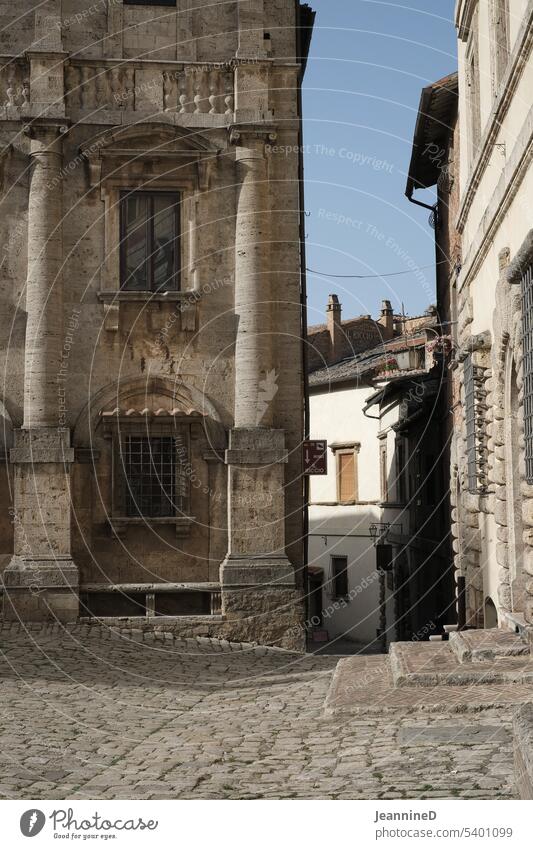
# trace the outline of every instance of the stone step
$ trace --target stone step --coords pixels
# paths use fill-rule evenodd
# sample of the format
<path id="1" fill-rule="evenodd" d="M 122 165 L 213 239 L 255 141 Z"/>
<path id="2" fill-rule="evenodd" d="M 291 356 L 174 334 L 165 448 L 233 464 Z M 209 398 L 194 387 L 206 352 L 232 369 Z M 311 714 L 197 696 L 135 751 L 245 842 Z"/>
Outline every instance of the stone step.
<path id="1" fill-rule="evenodd" d="M 475 713 L 487 709 L 505 709 L 533 701 L 533 683 L 506 682 L 501 687 L 477 675 L 474 687 L 448 683 L 444 674 L 445 682 L 430 686 L 394 686 L 390 655 L 356 656 L 341 659 L 336 668 L 324 705 L 325 716 L 349 714 L 353 716 L 384 715 L 397 715 L 398 711 L 429 713 L 437 714 L 455 712 L 463 716 L 469 712 Z M 467 669 L 480 672 L 481 664 L 468 664 Z M 505 660 L 497 662 L 507 664 L 517 660 Z M 432 646 L 433 650 L 441 647 L 437 644 Z M 431 647 L 429 643 L 424 643 L 425 648 Z"/>
<path id="2" fill-rule="evenodd" d="M 461 663 L 448 643 L 392 643 L 389 650 L 390 666 L 394 686 L 398 688 L 407 687 L 433 687 L 443 685 L 457 687 L 477 685 L 518 684 L 533 684 L 533 662 L 529 657 L 513 656 L 496 657 L 490 660 Z"/>
<path id="3" fill-rule="evenodd" d="M 508 631 L 500 629 L 483 629 L 450 633 L 449 644 L 460 663 L 492 661 L 498 658 L 509 658 L 529 655 L 529 648 L 519 636 Z"/>

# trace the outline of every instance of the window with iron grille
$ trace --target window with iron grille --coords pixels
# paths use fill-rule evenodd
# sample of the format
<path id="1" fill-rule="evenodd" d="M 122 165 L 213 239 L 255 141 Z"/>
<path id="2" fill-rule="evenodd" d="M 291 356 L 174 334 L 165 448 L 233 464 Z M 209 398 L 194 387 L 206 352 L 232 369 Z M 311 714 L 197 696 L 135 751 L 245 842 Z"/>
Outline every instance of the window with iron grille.
<path id="1" fill-rule="evenodd" d="M 468 489 L 472 492 L 476 491 L 478 487 L 478 465 L 476 431 L 476 410 L 475 391 L 474 368 L 472 356 L 470 355 L 465 359 L 464 366 L 465 413 L 466 435 L 467 469 L 468 473 Z"/>
<path id="2" fill-rule="evenodd" d="M 530 265 L 523 275 L 521 281 L 523 345 L 523 373 L 524 377 L 523 388 L 523 400 L 524 422 L 526 478 L 528 484 L 533 484 L 533 265 Z"/>
<path id="3" fill-rule="evenodd" d="M 137 191 L 122 192 L 120 203 L 120 272 L 121 288 L 130 291 L 147 291 L 160 292 L 179 289 L 180 255 L 180 193 Z"/>
<path id="4" fill-rule="evenodd" d="M 121 458 L 125 481 L 125 515 L 129 517 L 169 517 L 175 514 L 176 453 L 175 438 L 169 437 L 126 436 L 121 443 Z"/>
<path id="5" fill-rule="evenodd" d="M 140 427 L 132 422 L 122 422 L 116 431 L 111 423 L 115 453 L 113 496 L 113 516 L 133 519 L 146 518 L 172 519 L 187 516 L 189 512 L 190 450 L 190 433 L 187 427 L 170 427 L 164 424 L 152 423 L 149 429 Z"/>

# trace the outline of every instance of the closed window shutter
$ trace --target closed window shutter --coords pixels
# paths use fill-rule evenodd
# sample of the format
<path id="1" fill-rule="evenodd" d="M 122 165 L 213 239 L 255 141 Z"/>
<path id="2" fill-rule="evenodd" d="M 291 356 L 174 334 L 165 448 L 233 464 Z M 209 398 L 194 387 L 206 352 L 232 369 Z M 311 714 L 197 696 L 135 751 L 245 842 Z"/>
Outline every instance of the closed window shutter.
<path id="1" fill-rule="evenodd" d="M 355 500 L 355 457 L 353 453 L 348 454 L 339 454 L 339 496 L 341 502 L 350 502 Z"/>

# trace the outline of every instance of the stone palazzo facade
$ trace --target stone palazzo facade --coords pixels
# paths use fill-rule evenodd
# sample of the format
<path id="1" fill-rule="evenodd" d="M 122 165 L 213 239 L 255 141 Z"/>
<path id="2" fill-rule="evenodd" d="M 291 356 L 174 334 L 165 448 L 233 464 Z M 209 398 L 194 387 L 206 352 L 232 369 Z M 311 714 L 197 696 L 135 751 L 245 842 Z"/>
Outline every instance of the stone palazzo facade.
<path id="1" fill-rule="evenodd" d="M 291 0 L 224 2 L 99 2 L 19 0 L 17 4 L 1 2 L 0 161 L 2 252 L 0 278 L 1 391 L 0 550 L 6 619 L 63 621 L 125 618 L 144 627 L 162 621 L 179 632 L 302 647 L 303 494 L 301 459 L 304 407 L 302 324 L 300 86 L 314 13 Z"/>

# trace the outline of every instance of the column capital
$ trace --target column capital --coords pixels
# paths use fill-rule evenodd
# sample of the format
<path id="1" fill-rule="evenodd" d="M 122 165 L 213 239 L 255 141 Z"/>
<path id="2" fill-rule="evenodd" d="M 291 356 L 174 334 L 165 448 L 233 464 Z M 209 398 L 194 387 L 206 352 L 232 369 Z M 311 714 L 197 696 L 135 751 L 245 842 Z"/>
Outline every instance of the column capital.
<path id="1" fill-rule="evenodd" d="M 265 145 L 274 143 L 277 139 L 277 129 L 274 125 L 262 124 L 252 125 L 254 124 L 234 124 L 229 129 L 229 136 L 230 144 L 243 147 L 251 145 L 254 146 L 258 142 Z"/>
<path id="2" fill-rule="evenodd" d="M 32 139 L 44 139 L 51 136 L 53 139 L 60 138 L 68 132 L 70 123 L 68 119 L 47 118 L 41 117 L 24 124 L 23 131 L 25 135 Z"/>

